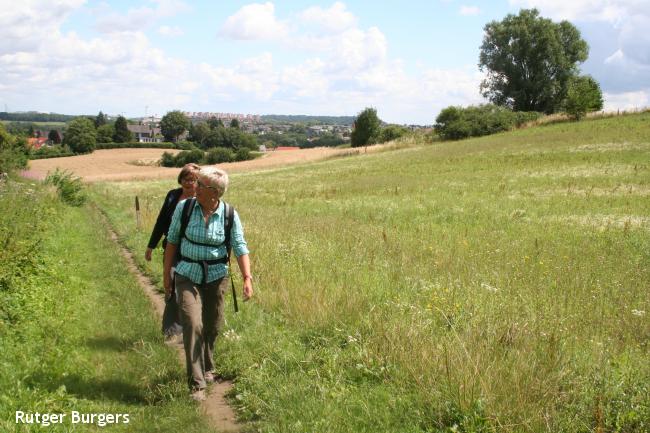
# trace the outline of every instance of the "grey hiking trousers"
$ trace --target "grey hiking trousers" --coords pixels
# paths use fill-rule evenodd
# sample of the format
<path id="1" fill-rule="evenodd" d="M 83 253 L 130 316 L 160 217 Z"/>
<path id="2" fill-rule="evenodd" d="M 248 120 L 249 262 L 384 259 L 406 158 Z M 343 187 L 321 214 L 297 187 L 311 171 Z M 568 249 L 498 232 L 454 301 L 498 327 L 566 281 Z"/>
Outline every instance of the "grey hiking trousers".
<path id="1" fill-rule="evenodd" d="M 175 285 L 180 311 L 181 323 L 183 327 L 183 337 L 188 383 L 191 390 L 202 389 L 206 387 L 205 372 L 210 372 L 214 370 L 213 356 L 214 352 L 214 346 L 217 335 L 221 333 L 224 323 L 224 295 L 228 287 L 229 277 L 227 276 L 202 286 L 194 283 L 183 275 L 176 274 Z"/>

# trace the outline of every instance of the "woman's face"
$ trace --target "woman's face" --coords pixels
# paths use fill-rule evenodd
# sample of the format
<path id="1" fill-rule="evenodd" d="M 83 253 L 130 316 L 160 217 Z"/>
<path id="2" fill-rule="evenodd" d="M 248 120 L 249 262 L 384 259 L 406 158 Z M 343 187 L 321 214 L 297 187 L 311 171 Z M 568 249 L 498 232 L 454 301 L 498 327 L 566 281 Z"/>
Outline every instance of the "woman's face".
<path id="1" fill-rule="evenodd" d="M 196 196 L 197 200 L 201 206 L 205 208 L 210 209 L 218 202 L 218 195 L 217 188 L 211 185 L 209 179 L 205 178 L 199 178 L 197 182 Z"/>
<path id="2" fill-rule="evenodd" d="M 181 181 L 181 185 L 183 189 L 184 195 L 190 195 L 194 196 L 196 192 L 197 178 L 196 174 L 190 173 L 184 177 Z"/>

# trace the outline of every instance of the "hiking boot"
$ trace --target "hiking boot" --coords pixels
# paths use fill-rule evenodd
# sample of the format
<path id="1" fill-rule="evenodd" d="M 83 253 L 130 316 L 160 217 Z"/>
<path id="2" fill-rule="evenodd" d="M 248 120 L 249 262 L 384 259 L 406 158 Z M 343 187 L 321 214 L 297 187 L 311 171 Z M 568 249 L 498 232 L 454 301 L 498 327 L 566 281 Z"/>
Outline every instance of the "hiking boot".
<path id="1" fill-rule="evenodd" d="M 213 372 L 211 371 L 207 371 L 209 372 L 205 372 L 204 377 L 205 382 L 208 384 L 215 383 L 215 376 Z"/>
<path id="2" fill-rule="evenodd" d="M 192 391 L 190 395 L 193 400 L 199 402 L 207 400 L 206 399 L 205 389 L 196 389 Z"/>

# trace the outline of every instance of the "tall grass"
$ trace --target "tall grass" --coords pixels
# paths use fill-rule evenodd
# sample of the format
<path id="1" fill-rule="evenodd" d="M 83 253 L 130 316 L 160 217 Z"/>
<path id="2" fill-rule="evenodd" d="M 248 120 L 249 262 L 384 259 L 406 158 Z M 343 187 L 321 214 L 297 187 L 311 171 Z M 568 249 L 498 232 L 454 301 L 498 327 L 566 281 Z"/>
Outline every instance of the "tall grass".
<path id="1" fill-rule="evenodd" d="M 452 143 L 444 142 L 321 162 L 300 167 L 232 176 L 232 186 L 225 199 L 237 206 L 246 227 L 258 292 L 255 304 L 229 321 L 230 337 L 222 340 L 219 362 L 223 373 L 237 376 L 236 400 L 242 414 L 261 431 L 345 431 L 586 432 L 597 431 L 642 432 L 650 429 L 650 298 L 648 294 L 650 245 L 647 195 L 650 191 L 650 113 L 547 126 Z M 144 251 L 144 236 L 138 235 L 127 207 L 133 193 L 159 199 L 170 185 L 131 183 L 96 187 L 94 195 L 137 251 Z"/>
<path id="2" fill-rule="evenodd" d="M 184 373 L 180 367 L 175 350 L 164 345 L 157 318 L 137 282 L 126 272 L 117 247 L 109 238 L 97 214 L 88 208 L 63 206 L 50 190 L 37 184 L 9 182 L 0 186 L 0 277 L 0 432 L 42 432 L 98 431 L 103 428 L 95 424 L 71 424 L 71 410 L 87 414 L 130 414 L 130 423 L 109 425 L 104 428 L 122 432 L 156 432 L 167 431 L 204 432 L 213 430 L 187 395 Z M 66 413 L 65 423 L 56 425 L 20 424 L 15 423 L 15 412 Z"/>

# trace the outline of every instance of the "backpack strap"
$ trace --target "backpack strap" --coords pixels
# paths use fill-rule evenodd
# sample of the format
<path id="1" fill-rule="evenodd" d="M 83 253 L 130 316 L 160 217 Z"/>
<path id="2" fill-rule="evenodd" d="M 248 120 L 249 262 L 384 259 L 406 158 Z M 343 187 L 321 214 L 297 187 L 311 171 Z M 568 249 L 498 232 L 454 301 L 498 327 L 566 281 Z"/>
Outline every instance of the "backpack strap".
<path id="1" fill-rule="evenodd" d="M 234 207 L 224 202 L 225 209 L 224 224 L 225 240 L 224 242 L 226 246 L 227 252 L 227 258 L 228 268 L 231 269 L 230 261 L 231 251 L 231 231 L 233 226 L 234 218 Z M 233 299 L 234 309 L 236 313 L 239 311 L 235 287 L 234 286 L 234 281 L 232 277 L 230 277 Z"/>
<path id="2" fill-rule="evenodd" d="M 230 258 L 231 252 L 231 231 L 233 226 L 234 216 L 234 207 L 225 202 L 224 203 L 225 208 L 224 225 L 225 240 L 224 242 L 226 246 L 228 259 Z"/>
<path id="3" fill-rule="evenodd" d="M 180 229 L 179 238 L 182 242 L 182 240 L 185 236 L 186 231 L 190 218 L 195 206 L 196 200 L 195 196 L 185 201 L 181 217 L 181 225 Z M 180 249 L 180 244 L 179 247 Z"/>

